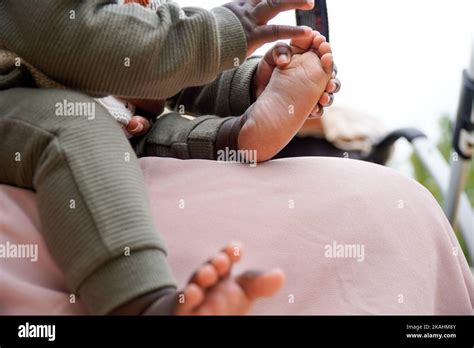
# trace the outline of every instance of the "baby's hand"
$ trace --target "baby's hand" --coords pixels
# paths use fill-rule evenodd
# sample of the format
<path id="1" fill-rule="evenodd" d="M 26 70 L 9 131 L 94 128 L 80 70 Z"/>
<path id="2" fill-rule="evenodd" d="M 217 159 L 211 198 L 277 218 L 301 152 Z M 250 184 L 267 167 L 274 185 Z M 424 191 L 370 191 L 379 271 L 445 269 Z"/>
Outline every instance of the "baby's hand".
<path id="1" fill-rule="evenodd" d="M 165 100 L 155 100 L 132 98 L 128 98 L 122 97 L 122 99 L 133 104 L 136 108 L 136 110 L 141 116 L 136 115 L 132 117 L 127 125 L 126 129 L 131 135 L 138 136 L 146 134 L 150 130 L 151 126 L 149 119 L 155 118 L 163 112 L 165 107 Z"/>
<path id="2" fill-rule="evenodd" d="M 131 134 L 135 136 L 138 136 L 146 134 L 150 129 L 151 125 L 149 120 L 141 116 L 136 115 L 132 117 L 127 125 L 127 131 Z"/>
<path id="3" fill-rule="evenodd" d="M 267 25 L 268 21 L 273 18 L 281 12 L 298 9 L 303 10 L 309 10 L 313 8 L 314 4 L 314 0 L 233 0 L 235 1 L 222 5 L 234 13 L 240 21 L 245 32 L 247 40 L 247 57 L 251 55 L 256 49 L 264 44 L 284 39 L 289 39 L 306 35 L 311 28 L 306 27 L 299 27 L 284 25 Z"/>

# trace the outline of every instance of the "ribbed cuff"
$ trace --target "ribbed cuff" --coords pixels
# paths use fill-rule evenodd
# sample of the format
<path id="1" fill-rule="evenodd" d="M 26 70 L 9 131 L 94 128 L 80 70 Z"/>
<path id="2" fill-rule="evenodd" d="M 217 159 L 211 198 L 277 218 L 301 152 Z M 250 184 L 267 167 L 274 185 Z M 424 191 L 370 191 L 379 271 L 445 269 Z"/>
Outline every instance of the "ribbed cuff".
<path id="1" fill-rule="evenodd" d="M 205 116 L 205 119 L 193 128 L 189 134 L 187 140 L 189 157 L 193 159 L 204 159 L 215 160 L 215 145 L 218 132 L 222 124 L 226 122 L 227 118 L 221 118 L 213 116 Z M 202 116 L 196 119 L 201 119 L 203 116 Z"/>
<path id="2" fill-rule="evenodd" d="M 111 261 L 99 269 L 84 281 L 79 288 L 78 294 L 92 314 L 106 314 L 121 305 L 152 291 L 167 287 L 176 287 L 176 283 L 167 262 L 166 255 L 158 249 L 144 249 L 146 250 L 131 251 L 130 256 L 122 256 Z"/>
<path id="3" fill-rule="evenodd" d="M 223 7 L 218 7 L 211 10 L 215 17 L 217 22 L 220 45 L 220 62 L 219 71 L 222 71 L 235 68 L 235 60 L 237 57 L 239 66 L 245 61 L 247 49 L 247 45 L 245 33 L 239 20 L 231 10 Z"/>
<path id="4" fill-rule="evenodd" d="M 255 56 L 248 59 L 243 65 L 236 69 L 230 86 L 229 100 L 232 115 L 243 115 L 255 100 L 252 95 L 252 92 L 254 76 L 261 58 Z"/>
<path id="5" fill-rule="evenodd" d="M 237 117 L 231 117 L 227 118 L 225 122 L 220 126 L 217 136 L 215 146 L 215 155 L 217 159 L 220 151 L 233 150 L 238 150 L 238 137 L 241 129 L 247 119 L 247 112 L 241 116 Z"/>

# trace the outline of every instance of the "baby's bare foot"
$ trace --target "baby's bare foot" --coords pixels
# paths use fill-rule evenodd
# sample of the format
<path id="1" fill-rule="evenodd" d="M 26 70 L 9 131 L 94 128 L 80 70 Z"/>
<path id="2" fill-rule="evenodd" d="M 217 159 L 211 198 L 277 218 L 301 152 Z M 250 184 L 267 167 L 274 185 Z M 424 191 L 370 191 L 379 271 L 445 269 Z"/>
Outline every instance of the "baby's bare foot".
<path id="1" fill-rule="evenodd" d="M 274 270 L 266 273 L 253 271 L 247 272 L 242 275 L 235 277 L 230 275 L 232 264 L 240 260 L 242 251 L 241 246 L 236 243 L 228 245 L 224 250 L 215 256 L 206 264 L 200 268 L 192 278 L 190 282 L 178 298 L 178 304 L 176 310 L 176 315 L 239 315 L 248 313 L 254 300 L 264 297 L 270 297 L 282 287 L 284 280 L 284 276 L 281 270 Z"/>
<path id="2" fill-rule="evenodd" d="M 301 127 L 319 100 L 323 97 L 327 86 L 332 77 L 333 69 L 333 61 L 331 49 L 327 42 L 322 42 L 321 37 L 316 37 L 310 50 L 304 53 L 294 55 L 289 65 L 282 69 L 275 69 L 271 79 L 265 90 L 247 112 L 247 120 L 239 133 L 238 144 L 240 150 L 256 150 L 258 162 L 269 160 L 281 150 L 295 135 Z"/>
<path id="3" fill-rule="evenodd" d="M 163 295 L 148 307 L 143 314 L 148 315 L 164 314 L 187 315 L 239 315 L 248 313 L 254 300 L 264 297 L 270 297 L 282 287 L 284 280 L 284 275 L 282 271 L 277 269 L 266 273 L 254 271 L 250 271 L 236 277 L 230 275 L 233 264 L 241 259 L 242 249 L 239 243 L 232 243 L 205 264 L 199 268 L 183 291 L 179 293 L 171 292 Z"/>

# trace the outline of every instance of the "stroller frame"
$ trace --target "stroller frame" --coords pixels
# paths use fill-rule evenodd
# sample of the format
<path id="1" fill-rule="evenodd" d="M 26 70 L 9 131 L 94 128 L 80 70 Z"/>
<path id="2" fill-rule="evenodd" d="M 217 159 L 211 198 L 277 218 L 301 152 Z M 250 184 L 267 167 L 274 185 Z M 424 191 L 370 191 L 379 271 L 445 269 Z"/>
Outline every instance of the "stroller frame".
<path id="1" fill-rule="evenodd" d="M 405 128 L 392 131 L 375 144 L 371 154 L 365 159 L 377 163 L 383 163 L 383 158 L 387 157 L 396 141 L 402 138 L 406 139 L 412 146 L 416 154 L 424 167 L 432 177 L 442 193 L 445 202 L 444 211 L 452 227 L 458 226 L 466 244 L 467 251 L 470 255 L 471 265 L 474 261 L 474 211 L 464 190 L 465 182 L 471 163 L 474 152 L 474 36 L 471 48 L 471 58 L 469 66 L 463 73 L 461 95 L 453 130 L 452 144 L 453 150 L 449 163 L 445 160 L 438 149 L 427 137 L 424 133 L 415 128 Z M 296 20 L 298 25 L 307 25 L 320 32 L 329 40 L 329 24 L 326 0 L 316 0 L 314 9 L 309 11 L 296 10 Z"/>

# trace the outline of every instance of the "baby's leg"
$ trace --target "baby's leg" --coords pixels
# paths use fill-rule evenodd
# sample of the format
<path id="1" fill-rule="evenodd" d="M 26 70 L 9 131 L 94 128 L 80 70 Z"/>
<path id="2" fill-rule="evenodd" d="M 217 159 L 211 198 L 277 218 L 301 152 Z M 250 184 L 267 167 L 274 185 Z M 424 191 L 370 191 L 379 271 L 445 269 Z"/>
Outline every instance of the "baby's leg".
<path id="1" fill-rule="evenodd" d="M 0 92 L 0 183 L 36 190 L 43 235 L 53 258 L 64 273 L 68 288 L 80 297 L 93 314 L 113 313 L 140 314 L 154 302 L 158 305 L 150 308 L 151 313 L 203 314 L 217 312 L 223 314 L 245 313 L 254 298 L 270 294 L 281 286 L 282 276 L 280 272 L 222 280 L 230 271 L 232 258 L 221 253 L 209 264 L 199 269 L 193 281 L 185 290 L 186 302 L 177 308 L 174 300 L 171 307 L 165 305 L 168 298 L 176 295 L 174 279 L 167 264 L 163 243 L 159 238 L 149 212 L 143 178 L 136 158 L 122 130 L 111 116 L 90 97 L 72 91 L 28 89 L 17 88 Z M 212 304 L 216 296 L 234 305 L 230 307 L 216 306 Z M 204 290 L 214 285 L 215 287 L 204 294 Z"/>
<path id="2" fill-rule="evenodd" d="M 175 288 L 174 279 L 167 264 L 164 246 L 157 233 L 149 211 L 143 178 L 135 155 L 121 129 L 110 115 L 90 98 L 80 93 L 63 90 L 17 89 L 0 91 L 0 183 L 36 190 L 44 238 L 54 259 L 65 275 L 68 289 L 81 297 L 92 313 L 103 314 L 136 297 L 161 288 Z"/>
<path id="3" fill-rule="evenodd" d="M 329 44 L 320 42 L 320 38 L 316 37 L 312 49 L 305 53 L 293 55 L 290 64 L 283 69 L 275 69 L 271 79 L 264 91 L 253 105 L 247 111 L 247 119 L 239 134 L 238 144 L 240 150 L 256 150 L 258 162 L 270 159 L 278 153 L 296 134 L 310 114 L 318 101 L 323 95 L 333 72 L 333 60 Z"/>

